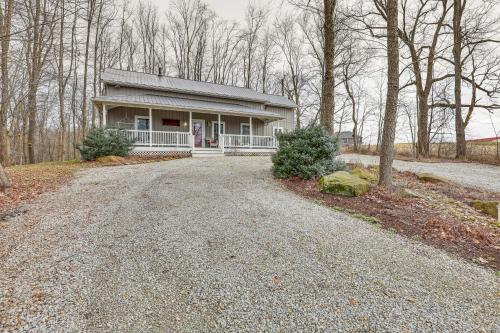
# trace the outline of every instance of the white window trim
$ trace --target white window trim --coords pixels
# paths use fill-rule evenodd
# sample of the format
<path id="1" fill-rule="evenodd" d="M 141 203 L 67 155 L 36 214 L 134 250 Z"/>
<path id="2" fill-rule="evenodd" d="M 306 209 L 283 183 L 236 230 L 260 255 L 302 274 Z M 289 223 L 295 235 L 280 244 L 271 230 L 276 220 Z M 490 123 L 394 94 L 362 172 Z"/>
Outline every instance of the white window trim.
<path id="1" fill-rule="evenodd" d="M 279 130 L 283 133 L 284 133 L 284 128 L 281 126 L 273 126 L 273 136 L 276 136 L 276 131 Z"/>
<path id="2" fill-rule="evenodd" d="M 135 130 L 138 130 L 138 120 L 141 119 L 148 119 L 149 121 L 149 127 L 151 127 L 147 130 L 151 129 L 152 124 L 151 123 L 150 117 L 148 116 L 144 116 L 136 115 L 135 117 L 134 126 Z"/>
<path id="3" fill-rule="evenodd" d="M 243 128 L 244 126 L 248 126 L 249 128 L 249 134 L 250 132 L 250 123 L 240 123 L 240 135 L 243 135 Z"/>
<path id="4" fill-rule="evenodd" d="M 215 137 L 214 128 L 215 130 L 215 128 L 214 124 L 218 123 L 218 121 L 212 121 L 211 131 L 212 137 L 210 138 L 214 139 Z M 226 134 L 225 129 L 226 131 L 226 126 L 225 121 L 222 121 L 220 122 L 223 126 L 223 131 L 221 131 L 221 134 Z"/>

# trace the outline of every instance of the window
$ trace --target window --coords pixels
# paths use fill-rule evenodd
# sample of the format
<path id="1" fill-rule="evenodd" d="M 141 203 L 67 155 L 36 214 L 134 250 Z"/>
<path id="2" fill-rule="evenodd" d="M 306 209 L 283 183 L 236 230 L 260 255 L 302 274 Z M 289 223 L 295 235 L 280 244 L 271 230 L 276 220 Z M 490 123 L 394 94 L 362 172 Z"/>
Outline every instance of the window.
<path id="1" fill-rule="evenodd" d="M 273 126 L 273 136 L 275 136 L 279 133 L 283 133 L 284 131 L 283 127 L 275 126 Z"/>
<path id="2" fill-rule="evenodd" d="M 250 124 L 248 123 L 241 123 L 240 126 L 240 134 L 243 135 L 250 135 Z"/>
<path id="3" fill-rule="evenodd" d="M 148 116 L 135 116 L 135 129 L 138 130 L 146 131 L 150 129 L 150 120 Z"/>
<path id="4" fill-rule="evenodd" d="M 167 126 L 180 127 L 180 120 L 176 119 L 164 119 L 166 118 L 162 119 L 162 124 L 163 126 Z"/>
<path id="5" fill-rule="evenodd" d="M 219 126 L 218 128 L 219 123 L 216 121 L 212 121 L 212 137 L 215 141 L 219 141 L 218 140 Z M 220 129 L 221 134 L 225 134 L 225 122 L 221 122 L 220 124 L 221 126 L 221 131 Z"/>

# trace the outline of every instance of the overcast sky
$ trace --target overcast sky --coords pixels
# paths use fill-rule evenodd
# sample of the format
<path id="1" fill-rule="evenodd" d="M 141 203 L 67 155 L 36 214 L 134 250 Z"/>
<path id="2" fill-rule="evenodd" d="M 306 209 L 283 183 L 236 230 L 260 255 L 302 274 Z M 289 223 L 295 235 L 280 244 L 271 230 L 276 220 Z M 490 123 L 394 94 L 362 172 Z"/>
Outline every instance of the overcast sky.
<path id="1" fill-rule="evenodd" d="M 229 20 L 234 20 L 243 23 L 245 10 L 250 0 L 204 0 L 214 12 L 219 16 Z M 487 110 L 477 109 L 474 114 L 471 122 L 467 130 L 467 136 L 470 138 L 476 138 L 491 137 L 495 135 Z M 281 11 L 286 10 L 291 10 L 286 1 L 280 0 L 254 0 L 251 2 L 258 4 L 267 4 L 271 10 L 271 19 Z M 169 6 L 169 0 L 150 0 L 163 12 L 167 11 Z M 494 112 L 492 117 L 496 127 L 496 131 L 500 132 L 500 110 Z"/>

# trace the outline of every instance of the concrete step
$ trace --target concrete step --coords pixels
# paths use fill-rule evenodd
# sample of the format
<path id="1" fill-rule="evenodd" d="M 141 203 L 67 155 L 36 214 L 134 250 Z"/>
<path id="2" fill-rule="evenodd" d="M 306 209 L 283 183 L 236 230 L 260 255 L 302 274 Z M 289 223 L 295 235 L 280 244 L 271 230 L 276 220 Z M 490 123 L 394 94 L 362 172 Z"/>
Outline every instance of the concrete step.
<path id="1" fill-rule="evenodd" d="M 221 149 L 214 149 L 202 148 L 200 149 L 196 149 L 192 151 L 192 157 L 222 157 L 225 155 L 224 154 Z"/>

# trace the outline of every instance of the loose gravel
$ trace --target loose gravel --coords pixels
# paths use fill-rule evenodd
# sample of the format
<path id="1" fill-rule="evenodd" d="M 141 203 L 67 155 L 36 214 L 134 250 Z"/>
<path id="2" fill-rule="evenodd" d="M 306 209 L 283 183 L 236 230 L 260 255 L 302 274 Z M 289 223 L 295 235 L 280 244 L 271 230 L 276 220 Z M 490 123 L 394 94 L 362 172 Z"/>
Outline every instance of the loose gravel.
<path id="1" fill-rule="evenodd" d="M 445 163 L 407 162 L 408 161 L 395 160 L 393 166 L 396 169 L 401 171 L 422 172 L 429 172 L 439 176 L 447 178 L 463 185 L 486 189 L 491 191 L 500 192 L 500 166 L 472 163 L 449 162 Z M 354 163 L 359 162 L 366 165 L 378 165 L 379 161 L 379 156 L 352 154 L 345 154 L 341 156 L 344 161 Z"/>
<path id="2" fill-rule="evenodd" d="M 0 324 L 4 331 L 63 332 L 264 332 L 326 331 L 423 332 L 498 331 L 500 303 L 497 292 L 500 286 L 494 272 L 453 257 L 444 252 L 404 238 L 301 198 L 283 189 L 271 179 L 269 157 L 227 157 L 206 159 L 187 159 L 151 164 L 93 169 L 82 172 L 76 180 L 56 193 L 44 195 L 26 207 L 27 213 L 1 221 L 0 230 Z"/>

